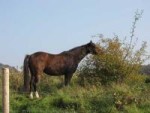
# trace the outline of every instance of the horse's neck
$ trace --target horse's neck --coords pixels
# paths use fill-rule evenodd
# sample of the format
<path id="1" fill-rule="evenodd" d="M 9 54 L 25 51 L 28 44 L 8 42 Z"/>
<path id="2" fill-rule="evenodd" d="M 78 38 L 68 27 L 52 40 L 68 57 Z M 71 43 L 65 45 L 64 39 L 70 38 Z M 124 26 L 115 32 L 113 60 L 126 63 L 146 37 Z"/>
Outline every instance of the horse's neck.
<path id="1" fill-rule="evenodd" d="M 86 52 L 86 48 L 82 47 L 80 48 L 78 48 L 73 51 L 71 51 L 71 53 L 77 61 L 78 63 L 89 53 Z"/>

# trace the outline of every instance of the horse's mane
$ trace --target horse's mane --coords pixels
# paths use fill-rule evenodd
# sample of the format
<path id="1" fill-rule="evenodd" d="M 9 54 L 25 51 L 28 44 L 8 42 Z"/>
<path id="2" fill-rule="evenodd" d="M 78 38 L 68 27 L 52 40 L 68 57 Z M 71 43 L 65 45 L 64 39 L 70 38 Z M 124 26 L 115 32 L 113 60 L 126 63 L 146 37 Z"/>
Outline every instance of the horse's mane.
<path id="1" fill-rule="evenodd" d="M 71 49 L 70 50 L 61 52 L 60 54 L 70 54 L 81 49 L 82 47 L 83 49 L 86 45 L 87 44 L 79 46 L 78 46 Z"/>

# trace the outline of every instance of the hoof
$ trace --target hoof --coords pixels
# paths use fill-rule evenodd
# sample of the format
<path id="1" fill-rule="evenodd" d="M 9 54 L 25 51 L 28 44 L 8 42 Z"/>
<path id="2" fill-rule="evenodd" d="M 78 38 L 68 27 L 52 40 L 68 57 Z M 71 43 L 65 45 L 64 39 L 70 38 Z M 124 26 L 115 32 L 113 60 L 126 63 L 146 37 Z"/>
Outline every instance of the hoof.
<path id="1" fill-rule="evenodd" d="M 31 92 L 29 97 L 31 98 L 29 99 L 33 99 L 33 92 Z"/>
<path id="2" fill-rule="evenodd" d="M 37 91 L 35 93 L 36 98 L 39 98 L 39 95 Z"/>

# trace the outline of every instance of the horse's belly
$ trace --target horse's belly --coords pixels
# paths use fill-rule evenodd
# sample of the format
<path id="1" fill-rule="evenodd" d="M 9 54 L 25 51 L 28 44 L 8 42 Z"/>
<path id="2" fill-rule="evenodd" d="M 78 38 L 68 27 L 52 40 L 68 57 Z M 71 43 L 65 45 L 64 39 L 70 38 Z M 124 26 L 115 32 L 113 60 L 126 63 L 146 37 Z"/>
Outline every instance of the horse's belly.
<path id="1" fill-rule="evenodd" d="M 62 75 L 66 72 L 62 69 L 52 69 L 48 68 L 44 70 L 44 74 L 45 73 L 49 75 Z"/>

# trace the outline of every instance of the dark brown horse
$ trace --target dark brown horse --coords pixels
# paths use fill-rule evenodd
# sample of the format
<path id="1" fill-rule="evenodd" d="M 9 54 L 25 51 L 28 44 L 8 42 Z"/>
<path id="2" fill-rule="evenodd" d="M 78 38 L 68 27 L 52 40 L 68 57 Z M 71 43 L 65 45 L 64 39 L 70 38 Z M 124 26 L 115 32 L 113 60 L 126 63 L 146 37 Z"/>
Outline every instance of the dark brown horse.
<path id="1" fill-rule="evenodd" d="M 101 53 L 103 52 L 101 48 L 97 47 L 92 41 L 90 43 L 77 47 L 74 48 L 68 51 L 65 51 L 59 54 L 53 54 L 42 52 L 37 52 L 30 55 L 26 55 L 25 59 L 24 60 L 24 86 L 26 91 L 30 88 L 30 97 L 33 98 L 32 90 L 34 90 L 35 94 L 38 99 L 39 96 L 37 90 L 37 84 L 39 80 L 40 76 L 43 72 L 49 75 L 53 75 L 55 76 L 60 75 L 64 75 L 65 79 L 65 85 L 68 85 L 73 75 L 73 74 L 76 70 L 80 61 L 88 54 L 90 53 L 95 55 L 96 54 Z M 29 76 L 29 72 L 31 73 L 31 77 Z M 30 83 L 30 87 L 29 86 Z"/>

